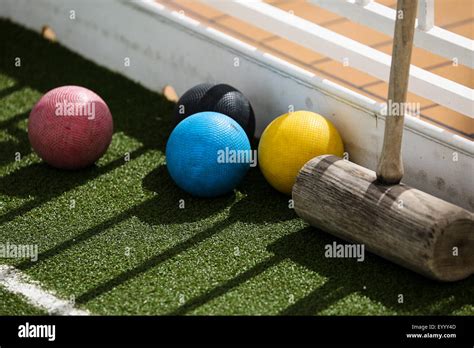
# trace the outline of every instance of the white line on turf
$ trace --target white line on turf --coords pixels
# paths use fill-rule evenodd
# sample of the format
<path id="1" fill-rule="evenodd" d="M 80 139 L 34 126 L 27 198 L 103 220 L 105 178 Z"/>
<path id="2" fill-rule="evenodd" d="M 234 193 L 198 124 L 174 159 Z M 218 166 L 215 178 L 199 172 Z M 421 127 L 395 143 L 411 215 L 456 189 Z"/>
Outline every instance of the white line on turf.
<path id="1" fill-rule="evenodd" d="M 12 293 L 21 295 L 34 307 L 43 309 L 52 315 L 90 315 L 90 312 L 75 308 L 72 302 L 58 298 L 57 296 L 50 292 L 43 290 L 39 284 L 39 283 L 32 280 L 26 275 L 12 266 L 4 265 L 0 265 L 0 285 Z"/>

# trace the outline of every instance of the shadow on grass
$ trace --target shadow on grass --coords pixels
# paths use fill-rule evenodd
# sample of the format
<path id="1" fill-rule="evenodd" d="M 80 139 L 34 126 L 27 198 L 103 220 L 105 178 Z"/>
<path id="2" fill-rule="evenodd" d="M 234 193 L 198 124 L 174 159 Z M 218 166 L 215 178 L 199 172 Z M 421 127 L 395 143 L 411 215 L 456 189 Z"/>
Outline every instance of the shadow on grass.
<path id="1" fill-rule="evenodd" d="M 287 207 L 287 198 L 277 193 L 267 185 L 257 169 L 251 170 L 239 187 L 239 191 L 243 192 L 246 196 L 238 201 L 234 194 L 212 199 L 200 199 L 192 197 L 175 187 L 164 166 L 152 172 L 143 180 L 143 184 L 146 189 L 158 192 L 158 197 L 147 202 L 135 208 L 128 216 L 134 215 L 150 225 L 199 221 L 216 213 L 230 205 L 229 215 L 227 219 L 218 222 L 209 228 L 202 231 L 147 260 L 138 266 L 122 273 L 76 298 L 77 303 L 86 303 L 122 284 L 133 279 L 164 262 L 192 248 L 215 235 L 239 221 L 252 222 L 258 223 L 283 221 L 296 218 L 294 212 L 290 209 L 281 207 Z M 186 209 L 177 209 L 179 199 L 185 199 Z"/>
<path id="2" fill-rule="evenodd" d="M 7 164 L 15 160 L 15 154 L 18 152 L 23 157 L 27 155 L 31 152 L 31 148 L 26 130 L 22 129 L 17 126 L 17 123 L 24 119 L 28 118 L 28 113 L 23 113 L 14 116 L 4 121 L 0 121 L 0 130 L 4 132 L 14 139 L 15 141 L 11 139 L 0 143 L 0 166 Z"/>
<path id="3" fill-rule="evenodd" d="M 229 195 L 215 199 L 209 200 L 201 200 L 193 198 L 182 191 L 174 184 L 167 171 L 165 166 L 162 165 L 149 174 L 147 180 L 154 180 L 153 185 L 158 188 L 156 197 L 134 206 L 95 226 L 39 254 L 37 262 L 26 260 L 18 265 L 17 267 L 24 270 L 33 267 L 39 263 L 51 258 L 65 250 L 85 241 L 130 218 L 135 216 L 152 225 L 165 224 L 175 224 L 199 221 L 208 217 L 223 209 L 233 202 L 235 198 L 234 195 Z M 178 209 L 179 199 L 185 199 L 188 209 Z M 167 255 L 177 252 L 183 247 L 176 246 L 173 251 L 166 251 Z M 185 244 L 187 245 L 193 241 L 186 241 Z M 196 240 L 200 238 L 199 236 L 193 236 Z"/>
<path id="4" fill-rule="evenodd" d="M 364 262 L 358 262 L 354 259 L 329 259 L 324 256 L 325 245 L 334 242 L 345 243 L 335 237 L 312 228 L 308 228 L 294 234 L 284 237 L 267 248 L 280 257 L 289 259 L 303 266 L 308 269 L 328 278 L 327 282 L 304 298 L 285 309 L 281 314 L 287 315 L 298 314 L 308 315 L 317 313 L 350 294 L 357 293 L 369 299 L 397 312 L 409 312 L 414 311 L 418 314 L 445 314 L 457 309 L 463 305 L 471 302 L 474 297 L 474 281 L 472 277 L 463 281 L 452 283 L 443 283 L 428 279 L 371 253 L 366 253 L 366 258 Z M 442 303 L 447 299 L 452 299 L 440 308 L 436 305 Z M 398 303 L 399 294 L 403 295 L 404 303 Z"/>
<path id="5" fill-rule="evenodd" d="M 367 254 L 364 262 L 358 262 L 354 259 L 329 259 L 324 256 L 325 246 L 334 242 L 345 243 L 337 238 L 311 227 L 307 227 L 297 232 L 286 236 L 267 247 L 274 255 L 226 282 L 188 301 L 176 310 L 168 314 L 175 315 L 186 314 L 199 307 L 234 289 L 285 260 L 290 260 L 323 277 L 327 277 L 327 281 L 321 286 L 315 289 L 309 294 L 281 311 L 280 315 L 311 315 L 318 314 L 350 295 L 357 294 L 364 296 L 398 313 L 405 313 L 424 315 L 431 315 L 451 313 L 466 304 L 471 304 L 474 297 L 474 278 L 470 278 L 456 283 L 442 283 L 427 279 L 413 272 L 403 268 L 372 254 Z M 403 294 L 404 303 L 398 303 L 399 294 Z M 363 314 L 363 310 L 357 314 Z"/>
<path id="6" fill-rule="evenodd" d="M 10 87 L 5 88 L 1 90 L 0 91 L 0 99 L 1 99 L 10 95 L 24 88 L 24 86 L 18 83 Z"/>
<path id="7" fill-rule="evenodd" d="M 31 88 L 44 93 L 53 88 L 63 85 L 80 85 L 95 91 L 106 101 L 113 115 L 115 132 L 121 132 L 141 143 L 142 147 L 131 155 L 138 156 L 151 149 L 164 150 L 168 134 L 171 128 L 171 116 L 174 104 L 167 101 L 161 96 L 122 76 L 100 67 L 61 46 L 42 39 L 39 35 L 5 20 L 0 20 L 0 39 L 7 49 L 0 54 L 0 72 L 16 80 L 16 86 L 3 90 L 0 94 L 5 96 L 18 90 L 18 86 Z M 23 197 L 33 196 L 34 199 L 25 203 L 20 207 L 0 216 L 0 224 L 5 223 L 78 186 L 120 166 L 125 161 L 121 158 L 101 167 L 93 166 L 80 171 L 60 171 L 43 164 L 21 168 L 0 179 L 0 192 L 8 196 Z M 17 140 L 0 143 L 0 166 L 13 162 L 15 153 L 19 151 L 23 157 L 31 152 L 26 130 L 18 128 L 17 123 L 28 118 L 29 112 L 14 116 L 6 120 L 0 120 L 0 129 Z M 21 69 L 13 65 L 15 57 L 22 57 Z"/>
<path id="8" fill-rule="evenodd" d="M 19 169 L 6 176 L 0 177 L 0 193 L 12 197 L 20 197 L 24 198 L 33 197 L 33 199 L 24 203 L 17 208 L 11 210 L 0 216 L 0 225 L 6 223 L 55 198 L 70 190 L 111 171 L 125 163 L 122 157 L 100 167 L 94 165 L 79 171 L 68 171 L 56 169 L 44 163 L 37 163 Z M 143 148 L 133 151 L 130 155 L 131 158 L 137 157 L 147 151 Z"/>

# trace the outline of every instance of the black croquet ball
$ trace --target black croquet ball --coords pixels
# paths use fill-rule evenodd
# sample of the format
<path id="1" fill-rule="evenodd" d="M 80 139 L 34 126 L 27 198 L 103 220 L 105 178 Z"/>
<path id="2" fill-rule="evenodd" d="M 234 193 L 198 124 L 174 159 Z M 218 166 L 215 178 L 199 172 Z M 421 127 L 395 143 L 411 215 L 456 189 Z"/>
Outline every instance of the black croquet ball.
<path id="1" fill-rule="evenodd" d="M 224 84 L 213 85 L 208 83 L 204 83 L 193 87 L 186 92 L 179 100 L 175 108 L 175 126 L 185 118 L 199 112 L 211 111 L 221 113 L 230 117 L 236 121 L 245 131 L 250 140 L 253 140 L 255 129 L 255 118 L 253 110 L 249 100 L 239 91 L 230 85 Z"/>
<path id="2" fill-rule="evenodd" d="M 185 118 L 199 112 L 205 111 L 202 108 L 202 99 L 208 90 L 215 85 L 207 83 L 203 83 L 193 87 L 185 92 L 179 99 L 175 107 L 174 114 L 175 115 L 173 128 Z"/>

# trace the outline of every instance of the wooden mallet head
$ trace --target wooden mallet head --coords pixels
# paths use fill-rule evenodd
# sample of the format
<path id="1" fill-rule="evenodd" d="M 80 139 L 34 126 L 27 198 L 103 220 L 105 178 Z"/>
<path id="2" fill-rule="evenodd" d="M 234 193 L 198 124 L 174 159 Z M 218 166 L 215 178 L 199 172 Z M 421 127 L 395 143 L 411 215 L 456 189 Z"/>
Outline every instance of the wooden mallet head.
<path id="1" fill-rule="evenodd" d="M 444 281 L 453 281 L 465 278 L 474 273 L 474 214 L 464 209 L 423 192 L 400 183 L 403 176 L 403 168 L 401 151 L 404 117 L 403 111 L 399 116 L 389 113 L 385 119 L 384 142 L 376 173 L 351 162 L 330 155 L 320 156 L 311 160 L 301 169 L 293 189 L 294 208 L 297 214 L 312 225 L 348 241 L 365 244 L 366 249 L 372 252 L 428 277 Z M 417 0 L 398 0 L 397 13 L 401 12 L 404 16 L 397 16 L 394 37 L 388 99 L 393 104 L 406 102 L 406 98 L 417 5 Z"/>

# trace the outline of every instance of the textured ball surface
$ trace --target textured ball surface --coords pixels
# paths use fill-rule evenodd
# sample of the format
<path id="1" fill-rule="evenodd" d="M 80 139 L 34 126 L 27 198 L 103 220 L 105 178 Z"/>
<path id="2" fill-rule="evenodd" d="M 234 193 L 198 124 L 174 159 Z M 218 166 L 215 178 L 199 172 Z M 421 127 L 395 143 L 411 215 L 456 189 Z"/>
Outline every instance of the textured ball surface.
<path id="1" fill-rule="evenodd" d="M 255 118 L 253 110 L 249 100 L 239 91 L 233 87 L 226 84 L 221 84 L 215 85 L 204 83 L 196 86 L 188 90 L 179 100 L 175 109 L 175 125 L 191 115 L 199 112 L 212 111 L 221 113 L 228 116 L 237 122 L 245 131 L 250 140 L 253 138 L 255 131 Z"/>
<path id="2" fill-rule="evenodd" d="M 225 155 L 226 151 L 230 155 L 239 151 L 250 151 L 250 143 L 244 131 L 239 124 L 227 116 L 216 112 L 203 112 L 191 116 L 180 122 L 170 135 L 166 148 L 166 155 L 167 167 L 170 175 L 177 185 L 185 191 L 195 196 L 202 197 L 215 197 L 230 192 L 235 188 L 245 175 L 250 166 L 250 163 L 237 163 L 237 160 Z"/>
<path id="3" fill-rule="evenodd" d="M 184 93 L 179 99 L 175 107 L 174 114 L 174 127 L 183 120 L 189 116 L 193 115 L 200 112 L 209 111 L 213 110 L 203 110 L 202 99 L 209 89 L 213 88 L 213 84 L 207 83 L 202 83 L 191 88 Z"/>
<path id="4" fill-rule="evenodd" d="M 102 156 L 110 144 L 113 132 L 113 120 L 109 109 L 105 102 L 96 94 L 90 90 L 80 86 L 62 86 L 49 91 L 41 98 L 33 108 L 29 116 L 28 127 L 28 135 L 31 145 L 36 153 L 46 162 L 52 166 L 63 169 L 79 169 L 91 165 Z"/>
<path id="5" fill-rule="evenodd" d="M 297 111 L 280 116 L 271 122 L 264 131 L 261 137 L 258 149 L 258 159 L 260 168 L 265 178 L 274 188 L 283 193 L 290 195 L 298 173 L 305 163 L 314 157 L 325 154 L 331 154 L 342 157 L 344 151 L 343 142 L 337 130 L 332 123 L 319 114 L 307 111 Z"/>

